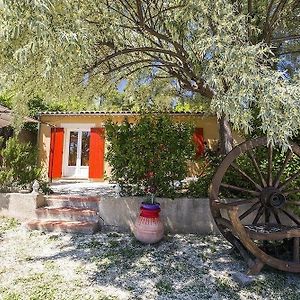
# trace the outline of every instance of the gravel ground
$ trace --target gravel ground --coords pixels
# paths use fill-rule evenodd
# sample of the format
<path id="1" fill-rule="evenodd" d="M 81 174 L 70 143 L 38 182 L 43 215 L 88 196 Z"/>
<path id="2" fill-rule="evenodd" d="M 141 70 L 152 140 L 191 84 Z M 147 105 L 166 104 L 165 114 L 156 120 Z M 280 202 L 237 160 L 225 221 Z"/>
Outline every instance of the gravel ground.
<path id="1" fill-rule="evenodd" d="M 0 299 L 11 300 L 23 299 L 38 300 L 58 299 L 56 300 L 95 299 L 107 300 L 122 299 L 231 299 L 299 299 L 300 285 L 299 275 L 281 273 L 267 268 L 257 277 L 248 277 L 243 275 L 246 269 L 244 262 L 231 252 L 230 246 L 222 238 L 214 236 L 184 235 L 175 235 L 167 236 L 163 241 L 156 245 L 143 245 L 137 242 L 130 234 L 101 232 L 92 236 L 35 232 L 28 232 L 14 220 L 0 217 Z"/>

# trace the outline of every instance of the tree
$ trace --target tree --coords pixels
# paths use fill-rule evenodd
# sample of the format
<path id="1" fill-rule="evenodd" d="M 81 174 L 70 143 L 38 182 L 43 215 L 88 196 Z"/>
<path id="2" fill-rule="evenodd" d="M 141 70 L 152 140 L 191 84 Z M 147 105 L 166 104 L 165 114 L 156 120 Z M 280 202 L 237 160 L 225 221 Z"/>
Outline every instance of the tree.
<path id="1" fill-rule="evenodd" d="M 83 97 L 96 97 L 102 84 L 113 85 L 121 79 L 151 78 L 169 80 L 176 80 L 176 84 L 182 89 L 195 93 L 209 103 L 220 119 L 220 135 L 224 151 L 230 150 L 231 131 L 227 120 L 231 121 L 235 129 L 242 129 L 246 132 L 251 131 L 253 119 L 252 108 L 256 108 L 262 124 L 262 130 L 267 133 L 270 142 L 286 146 L 288 139 L 298 132 L 300 124 L 300 94 L 299 79 L 296 72 L 288 73 L 278 68 L 280 62 L 293 62 L 293 70 L 297 69 L 293 57 L 299 49 L 299 0 L 250 0 L 246 1 L 212 0 L 205 1 L 187 0 L 154 0 L 150 1 L 134 0 L 103 1 L 99 0 L 52 0 L 22 1 L 4 0 L 1 6 L 1 41 L 0 46 L 2 81 L 2 86 L 25 94 L 38 93 L 43 97 L 61 97 L 65 93 L 75 93 Z M 282 59 L 276 61 L 276 55 Z"/>

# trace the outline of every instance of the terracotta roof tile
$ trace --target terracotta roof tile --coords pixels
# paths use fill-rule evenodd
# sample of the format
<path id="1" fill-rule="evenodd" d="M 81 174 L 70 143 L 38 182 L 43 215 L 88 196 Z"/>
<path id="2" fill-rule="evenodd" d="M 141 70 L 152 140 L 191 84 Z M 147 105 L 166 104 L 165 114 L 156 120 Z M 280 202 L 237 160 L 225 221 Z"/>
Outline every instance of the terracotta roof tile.
<path id="1" fill-rule="evenodd" d="M 39 115 L 59 115 L 64 116 L 85 115 L 133 115 L 140 115 L 143 113 L 132 111 L 76 111 L 68 111 L 64 112 L 60 111 L 47 111 L 43 112 L 40 112 Z M 209 113 L 201 112 L 187 112 L 181 111 L 183 112 L 153 112 L 153 114 L 161 114 L 182 115 L 210 115 Z"/>

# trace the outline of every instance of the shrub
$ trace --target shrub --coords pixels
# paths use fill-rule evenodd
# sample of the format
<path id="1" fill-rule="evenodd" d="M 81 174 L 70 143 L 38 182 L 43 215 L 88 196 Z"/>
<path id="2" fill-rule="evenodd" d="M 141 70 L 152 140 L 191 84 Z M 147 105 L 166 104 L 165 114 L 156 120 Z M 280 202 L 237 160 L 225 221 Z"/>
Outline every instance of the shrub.
<path id="1" fill-rule="evenodd" d="M 191 181 L 188 186 L 187 195 L 193 197 L 208 197 L 208 190 L 212 180 L 215 171 L 221 162 L 223 157 L 215 152 L 208 149 L 206 149 L 204 154 L 205 155 L 197 159 L 197 163 L 199 171 L 196 181 Z"/>
<path id="2" fill-rule="evenodd" d="M 41 169 L 37 167 L 37 150 L 29 143 L 25 144 L 18 141 L 17 137 L 10 137 L 6 142 L 5 147 L 1 149 L 0 154 L 1 158 L 0 169 L 0 186 L 2 191 L 8 191 L 13 189 L 26 187 L 30 184 L 35 180 L 39 180 L 43 187 L 47 189 L 48 188 L 45 184 L 41 179 Z"/>
<path id="3" fill-rule="evenodd" d="M 174 197 L 178 183 L 186 177 L 188 172 L 187 161 L 192 159 L 195 152 L 195 148 L 192 142 L 192 126 L 181 123 L 173 123 L 169 117 L 162 115 L 156 116 L 144 115 L 137 124 L 131 124 L 127 119 L 120 125 L 110 122 L 106 123 L 106 132 L 109 143 L 107 157 L 107 159 L 112 167 L 112 179 L 119 183 L 123 192 L 129 194 L 154 194 L 160 196 Z"/>
<path id="4" fill-rule="evenodd" d="M 223 157 L 214 152 L 208 151 L 198 163 L 202 166 L 203 171 L 195 182 L 191 182 L 188 189 L 188 195 L 195 197 L 207 197 L 209 187 L 212 181 L 213 176 L 216 170 L 219 166 L 223 158 Z M 254 185 L 231 166 L 227 170 L 221 182 L 251 190 L 255 189 Z M 246 153 L 236 158 L 235 163 L 241 170 L 247 174 L 256 182 L 260 184 L 260 179 L 251 160 Z M 253 150 L 258 165 L 265 179 L 267 178 L 268 168 L 268 151 L 266 147 L 260 147 Z M 282 183 L 294 175 L 298 171 L 300 170 L 300 158 L 295 155 L 293 157 L 285 167 L 280 179 Z M 284 162 L 286 154 L 279 149 L 273 149 L 272 178 L 276 178 L 276 177 Z M 220 197 L 233 198 L 252 198 L 251 194 L 222 187 L 220 189 Z M 289 186 L 290 191 L 299 189 L 300 183 L 300 177 L 297 177 Z M 296 193 L 289 195 L 289 199 L 294 200 L 299 200 L 300 193 Z"/>

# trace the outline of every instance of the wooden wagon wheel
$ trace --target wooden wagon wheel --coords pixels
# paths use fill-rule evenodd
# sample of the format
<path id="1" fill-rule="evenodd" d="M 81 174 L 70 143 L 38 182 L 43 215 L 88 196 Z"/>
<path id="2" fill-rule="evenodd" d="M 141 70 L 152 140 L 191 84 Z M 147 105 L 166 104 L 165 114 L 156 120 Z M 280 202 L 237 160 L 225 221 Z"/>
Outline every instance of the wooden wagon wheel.
<path id="1" fill-rule="evenodd" d="M 247 141 L 237 146 L 227 155 L 219 166 L 213 178 L 210 188 L 210 200 L 212 215 L 220 231 L 229 242 L 238 249 L 249 265 L 249 273 L 257 274 L 265 263 L 280 270 L 292 272 L 300 272 L 299 253 L 300 221 L 297 215 L 293 212 L 292 208 L 297 209 L 298 205 L 297 198 L 300 192 L 300 169 L 295 171 L 295 166 L 300 166 L 300 146 L 291 143 L 291 149 L 284 153 L 279 150 L 267 145 L 267 138 L 263 137 Z"/>

